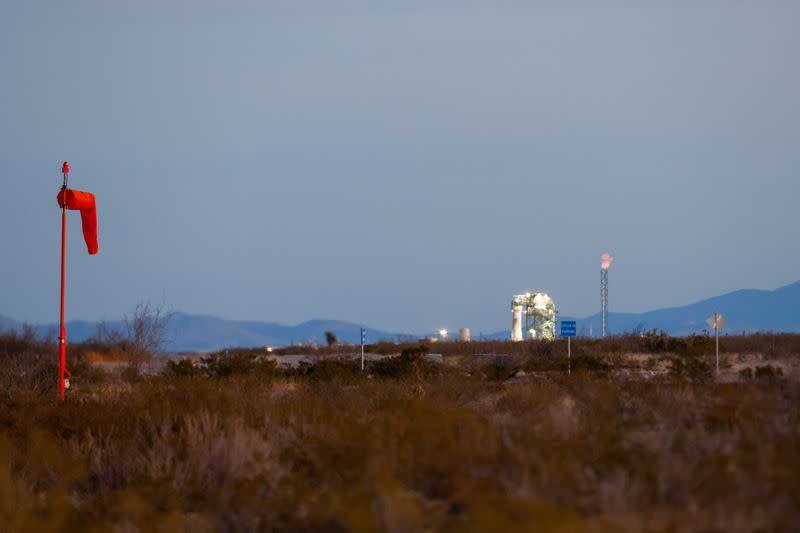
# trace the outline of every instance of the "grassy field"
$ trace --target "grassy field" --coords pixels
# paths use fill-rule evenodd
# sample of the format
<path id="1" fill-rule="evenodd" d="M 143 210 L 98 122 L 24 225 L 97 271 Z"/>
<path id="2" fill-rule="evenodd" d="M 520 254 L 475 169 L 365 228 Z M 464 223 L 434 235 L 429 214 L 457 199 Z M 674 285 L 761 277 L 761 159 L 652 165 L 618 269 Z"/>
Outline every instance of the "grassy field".
<path id="1" fill-rule="evenodd" d="M 26 335 L 0 335 L 0 528 L 5 531 L 259 531 L 793 531 L 800 525 L 800 335 L 764 335 L 723 339 L 723 377 L 713 374 L 713 341 L 705 337 L 676 339 L 653 334 L 576 342 L 569 376 L 563 343 L 448 343 L 425 346 L 375 345 L 369 351 L 389 355 L 361 372 L 349 346 L 293 349 L 314 356 L 315 362 L 284 370 L 263 350 L 235 350 L 206 357 L 200 364 L 170 363 L 158 374 L 144 376 L 141 352 L 119 373 L 103 372 L 91 363 L 101 354 L 124 354 L 127 347 L 90 344 L 70 347 L 74 385 L 63 405 L 55 400 L 55 345 Z M 442 355 L 441 362 L 429 361 L 431 351 Z"/>

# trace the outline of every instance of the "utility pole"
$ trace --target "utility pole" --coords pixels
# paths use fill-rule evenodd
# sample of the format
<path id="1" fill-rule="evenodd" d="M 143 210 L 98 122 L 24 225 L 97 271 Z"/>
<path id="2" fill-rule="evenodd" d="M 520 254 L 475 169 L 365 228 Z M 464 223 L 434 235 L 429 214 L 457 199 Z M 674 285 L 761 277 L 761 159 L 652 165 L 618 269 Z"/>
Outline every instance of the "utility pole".
<path id="1" fill-rule="evenodd" d="M 567 337 L 568 341 L 568 375 L 571 375 L 571 337 Z"/>
<path id="2" fill-rule="evenodd" d="M 568 342 L 568 375 L 571 375 L 571 338 L 577 335 L 577 325 L 576 321 L 565 321 L 561 320 L 560 337 L 566 337 Z"/>
<path id="3" fill-rule="evenodd" d="M 362 327 L 360 331 L 361 331 L 361 370 L 363 373 L 365 366 L 365 350 L 366 332 L 365 328 Z"/>

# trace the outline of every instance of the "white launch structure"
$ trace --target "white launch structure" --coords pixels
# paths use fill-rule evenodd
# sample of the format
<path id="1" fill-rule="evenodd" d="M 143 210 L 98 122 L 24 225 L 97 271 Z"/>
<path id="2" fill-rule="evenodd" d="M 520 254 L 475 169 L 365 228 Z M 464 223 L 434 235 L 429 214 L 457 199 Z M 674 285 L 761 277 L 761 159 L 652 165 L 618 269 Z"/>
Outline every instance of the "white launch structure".
<path id="1" fill-rule="evenodd" d="M 532 293 L 528 292 L 513 297 L 511 302 L 512 320 L 511 341 L 521 341 L 526 338 L 534 340 L 554 340 L 556 336 L 557 309 L 553 300 L 549 295 L 541 292 Z"/>

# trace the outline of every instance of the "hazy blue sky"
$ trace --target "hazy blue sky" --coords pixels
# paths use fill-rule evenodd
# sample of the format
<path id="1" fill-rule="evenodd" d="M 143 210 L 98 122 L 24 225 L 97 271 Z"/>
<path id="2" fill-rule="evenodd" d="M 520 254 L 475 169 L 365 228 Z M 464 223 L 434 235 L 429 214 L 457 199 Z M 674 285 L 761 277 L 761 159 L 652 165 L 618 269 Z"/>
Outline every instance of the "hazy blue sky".
<path id="1" fill-rule="evenodd" d="M 1 2 L 0 7 L 0 175 L 3 201 L 0 213 L 0 314 L 28 321 L 57 321 L 60 162 L 71 161 L 73 187 L 97 193 L 101 253 L 87 257 L 76 212 L 70 215 L 68 316 L 87 319 L 116 318 L 144 299 L 194 313 L 291 323 L 318 317 L 358 321 L 393 330 L 420 331 L 465 325 L 482 332 L 509 326 L 509 299 L 517 292 L 540 288 L 551 293 L 563 314 L 588 315 L 599 308 L 599 255 L 608 250 L 617 258 L 609 277 L 612 311 L 639 311 L 680 304 L 743 287 L 772 288 L 800 279 L 798 194 L 800 182 L 800 1 L 709 2 L 484 2 L 398 2 L 406 7 L 381 7 L 381 2 L 291 2 Z"/>

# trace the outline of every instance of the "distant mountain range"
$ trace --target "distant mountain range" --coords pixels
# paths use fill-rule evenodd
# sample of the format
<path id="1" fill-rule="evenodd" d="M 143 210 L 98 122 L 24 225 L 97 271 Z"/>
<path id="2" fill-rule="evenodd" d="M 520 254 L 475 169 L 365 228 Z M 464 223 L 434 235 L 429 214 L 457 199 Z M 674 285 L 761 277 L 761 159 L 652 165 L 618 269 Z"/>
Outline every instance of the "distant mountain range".
<path id="1" fill-rule="evenodd" d="M 612 334 L 642 329 L 659 329 L 678 336 L 701 332 L 708 327 L 704 320 L 716 311 L 721 311 L 727 320 L 726 332 L 733 333 L 765 331 L 786 332 L 800 332 L 800 281 L 773 291 L 755 290 L 741 290 L 680 307 L 668 308 L 642 313 L 609 313 L 609 329 Z M 331 331 L 344 343 L 358 343 L 362 325 L 336 320 L 312 320 L 295 325 L 289 325 L 252 321 L 233 321 L 212 316 L 175 313 L 168 323 L 169 350 L 206 352 L 231 347 L 281 346 L 314 342 L 325 343 L 325 331 Z M 73 321 L 67 324 L 69 340 L 80 342 L 95 334 L 97 322 Z M 577 319 L 579 332 L 587 336 L 590 331 L 597 337 L 600 327 L 599 313 L 589 317 Z M 395 340 L 417 336 L 366 328 L 368 341 Z M 0 315 L 0 330 L 21 329 L 21 322 Z M 54 335 L 58 327 L 54 324 L 33 326 L 39 335 Z M 510 337 L 510 329 L 483 336 L 488 339 L 506 339 Z M 120 328 L 122 321 L 106 323 L 111 328 Z"/>
<path id="2" fill-rule="evenodd" d="M 771 291 L 747 289 L 736 291 L 680 307 L 667 308 L 641 313 L 609 313 L 609 333 L 617 334 L 639 330 L 662 330 L 674 336 L 686 336 L 709 328 L 705 320 L 717 311 L 722 313 L 726 321 L 725 332 L 732 334 L 751 333 L 763 331 L 800 333 L 800 281 Z M 559 320 L 576 320 L 579 334 L 599 336 L 601 322 L 599 313 L 583 318 L 559 316 Z M 510 338 L 510 329 L 483 336 L 490 338 Z"/>
<path id="3" fill-rule="evenodd" d="M 294 344 L 325 343 L 325 331 L 332 331 L 340 341 L 346 343 L 360 343 L 360 327 L 365 327 L 368 343 L 383 340 L 394 341 L 408 336 L 391 333 L 343 321 L 314 319 L 295 325 L 286 325 L 265 322 L 228 320 L 208 315 L 194 315 L 178 312 L 171 315 L 167 323 L 167 335 L 169 343 L 166 349 L 173 352 L 208 352 L 230 347 L 284 346 Z M 96 334 L 98 322 L 71 321 L 66 324 L 68 341 L 81 342 Z M 57 324 L 33 325 L 37 334 L 44 337 L 57 335 L 58 328 Z M 0 330 L 21 330 L 24 324 L 0 315 Z M 123 321 L 104 322 L 106 327 L 112 330 L 123 328 Z"/>
<path id="4" fill-rule="evenodd" d="M 706 319 L 718 310 L 726 319 L 725 331 L 731 334 L 750 333 L 761 331 L 782 332 L 800 332 L 800 281 L 771 291 L 746 289 L 714 297 L 681 307 L 668 308 L 642 313 L 609 313 L 609 320 L 611 333 L 620 333 L 638 328 L 663 330 L 674 336 L 684 336 L 707 329 Z M 588 329 L 590 323 L 595 333 L 600 326 L 600 313 L 578 321 L 578 328 Z"/>

